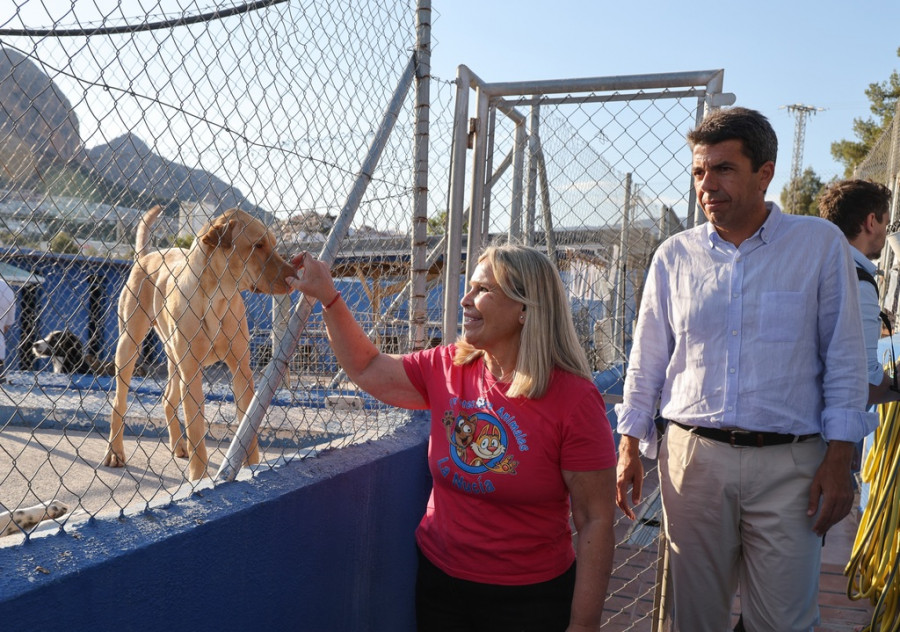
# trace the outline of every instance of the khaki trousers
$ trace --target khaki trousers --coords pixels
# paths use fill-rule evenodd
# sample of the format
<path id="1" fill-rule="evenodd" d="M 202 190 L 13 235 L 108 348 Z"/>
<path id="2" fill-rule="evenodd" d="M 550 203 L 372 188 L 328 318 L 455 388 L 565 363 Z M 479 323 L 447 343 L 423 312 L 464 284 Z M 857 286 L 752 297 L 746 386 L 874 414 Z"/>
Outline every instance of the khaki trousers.
<path id="1" fill-rule="evenodd" d="M 826 445 L 821 438 L 797 443 L 762 447 L 737 447 L 700 437 L 669 423 L 660 453 L 660 484 L 670 556 L 672 620 L 675 632 L 725 632 L 731 629 L 731 608 L 738 585 L 745 628 L 750 632 L 809 632 L 818 622 L 817 602 L 822 540 L 811 530 L 816 518 L 806 516 L 811 481 L 823 459 Z"/>

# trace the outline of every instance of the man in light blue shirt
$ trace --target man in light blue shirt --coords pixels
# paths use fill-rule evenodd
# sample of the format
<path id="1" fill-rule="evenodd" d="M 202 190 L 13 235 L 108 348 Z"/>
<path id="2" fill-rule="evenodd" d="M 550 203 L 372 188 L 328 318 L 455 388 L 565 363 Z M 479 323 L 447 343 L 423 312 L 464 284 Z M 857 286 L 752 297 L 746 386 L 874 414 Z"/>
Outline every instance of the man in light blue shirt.
<path id="1" fill-rule="evenodd" d="M 767 119 L 754 110 L 731 108 L 713 112 L 689 136 L 695 190 L 708 222 L 674 236 L 660 246 L 650 265 L 629 360 L 623 403 L 617 406 L 620 447 L 616 503 L 629 518 L 641 496 L 643 471 L 638 448 L 651 458 L 657 453 L 656 412 L 669 422 L 660 450 L 659 472 L 672 581 L 671 619 L 676 632 L 721 632 L 730 626 L 732 600 L 740 584 L 743 619 L 748 631 L 811 631 L 818 620 L 817 597 L 822 535 L 849 513 L 853 500 L 851 464 L 855 443 L 875 427 L 878 418 L 866 411 L 865 348 L 859 310 L 857 282 L 846 239 L 834 225 L 820 218 L 785 215 L 764 197 L 774 172 L 778 141 Z"/>
<path id="2" fill-rule="evenodd" d="M 881 336 L 882 324 L 875 275 L 878 269 L 874 261 L 880 257 L 885 244 L 890 214 L 891 191 L 883 185 L 863 180 L 854 179 L 840 181 L 829 186 L 818 202 L 820 215 L 839 227 L 850 244 L 852 257 L 858 270 L 860 302 L 860 308 L 867 351 L 869 394 L 868 405 L 873 405 L 900 400 L 900 391 L 894 389 L 891 374 L 884 368 L 882 360 L 878 355 L 878 342 Z"/>

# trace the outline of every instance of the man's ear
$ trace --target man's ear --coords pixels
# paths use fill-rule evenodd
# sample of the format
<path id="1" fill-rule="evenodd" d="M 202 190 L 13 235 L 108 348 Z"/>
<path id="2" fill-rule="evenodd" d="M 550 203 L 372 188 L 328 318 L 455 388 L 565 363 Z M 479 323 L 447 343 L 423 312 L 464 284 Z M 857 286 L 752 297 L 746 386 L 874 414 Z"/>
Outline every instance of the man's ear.
<path id="1" fill-rule="evenodd" d="M 868 232 L 874 232 L 877 224 L 879 224 L 879 221 L 874 212 L 871 212 L 867 214 L 864 225 Z"/>
<path id="2" fill-rule="evenodd" d="M 760 175 L 760 182 L 762 190 L 766 191 L 774 176 L 775 164 L 773 161 L 768 161 L 762 164 L 758 171 Z"/>

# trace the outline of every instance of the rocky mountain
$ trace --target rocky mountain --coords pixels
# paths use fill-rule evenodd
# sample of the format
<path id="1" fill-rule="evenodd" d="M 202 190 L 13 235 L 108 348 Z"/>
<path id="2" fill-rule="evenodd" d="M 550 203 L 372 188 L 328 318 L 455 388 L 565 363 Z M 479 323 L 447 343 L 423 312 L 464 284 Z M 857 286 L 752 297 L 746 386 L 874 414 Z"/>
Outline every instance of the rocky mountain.
<path id="1" fill-rule="evenodd" d="M 68 100 L 47 75 L 42 72 L 36 64 L 18 52 L 0 47 L 0 159 L 4 159 L 4 175 L 22 180 L 34 177 L 33 167 L 41 167 L 59 161 L 65 162 L 71 160 L 79 151 L 81 144 L 77 119 Z M 26 164 L 33 169 L 21 169 Z"/>
<path id="2" fill-rule="evenodd" d="M 269 224 L 273 219 L 271 214 L 250 203 L 239 190 L 204 170 L 191 168 L 168 160 L 152 152 L 142 140 L 133 134 L 125 134 L 106 144 L 94 147 L 83 152 L 83 162 L 110 183 L 159 198 L 174 199 L 185 201 L 206 201 L 221 211 L 234 207 L 239 207 L 259 217 Z"/>
<path id="3" fill-rule="evenodd" d="M 34 186 L 46 169 L 65 165 L 89 172 L 106 183 L 105 189 L 112 191 L 123 188 L 133 192 L 137 197 L 176 200 L 184 202 L 203 201 L 222 211 L 237 205 L 271 223 L 271 214 L 252 204 L 239 190 L 206 171 L 189 167 L 169 160 L 152 152 L 145 142 L 133 134 L 123 135 L 103 145 L 85 149 L 79 133 L 79 121 L 70 101 L 38 65 L 17 51 L 0 47 L 0 179 L 8 186 Z M 107 200 L 111 204 L 121 204 L 120 200 Z"/>
<path id="4" fill-rule="evenodd" d="M 16 51 L 0 47 L 0 128 L 5 135 L 12 134 L 30 147 L 37 158 L 58 158 L 68 160 L 74 156 L 80 145 L 78 121 L 68 100 L 47 75 L 40 70 L 37 65 Z"/>

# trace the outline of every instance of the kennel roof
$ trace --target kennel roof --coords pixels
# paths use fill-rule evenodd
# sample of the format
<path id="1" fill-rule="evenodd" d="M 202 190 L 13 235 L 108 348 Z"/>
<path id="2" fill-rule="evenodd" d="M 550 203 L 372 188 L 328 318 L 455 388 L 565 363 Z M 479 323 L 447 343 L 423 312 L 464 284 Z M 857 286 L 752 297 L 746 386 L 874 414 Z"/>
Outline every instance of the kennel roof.
<path id="1" fill-rule="evenodd" d="M 37 283 L 43 283 L 42 277 L 27 270 L 22 269 L 5 262 L 0 262 L 0 277 L 12 286 L 19 286 Z"/>

